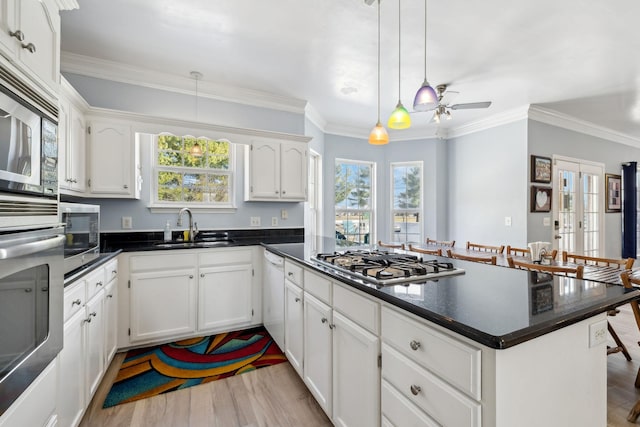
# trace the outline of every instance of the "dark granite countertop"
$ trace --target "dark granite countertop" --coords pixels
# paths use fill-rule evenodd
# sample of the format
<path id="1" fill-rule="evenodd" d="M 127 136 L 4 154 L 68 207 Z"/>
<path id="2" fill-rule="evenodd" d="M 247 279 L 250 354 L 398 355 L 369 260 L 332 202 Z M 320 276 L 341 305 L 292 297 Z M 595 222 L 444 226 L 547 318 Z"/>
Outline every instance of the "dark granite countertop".
<path id="1" fill-rule="evenodd" d="M 118 255 L 122 250 L 117 250 L 112 252 L 106 253 L 102 253 L 95 259 L 91 262 L 86 264 L 79 268 L 68 273 L 64 277 L 64 285 L 65 287 L 85 275 L 92 271 L 96 268 L 104 264 Z"/>
<path id="2" fill-rule="evenodd" d="M 267 250 L 302 263 L 337 280 L 491 348 L 504 349 L 554 331 L 614 308 L 640 296 L 640 289 L 628 290 L 621 286 L 514 269 L 446 258 L 442 258 L 465 270 L 465 274 L 441 278 L 436 281 L 429 281 L 407 285 L 381 286 L 353 279 L 314 263 L 301 242 L 286 244 L 264 244 Z"/>

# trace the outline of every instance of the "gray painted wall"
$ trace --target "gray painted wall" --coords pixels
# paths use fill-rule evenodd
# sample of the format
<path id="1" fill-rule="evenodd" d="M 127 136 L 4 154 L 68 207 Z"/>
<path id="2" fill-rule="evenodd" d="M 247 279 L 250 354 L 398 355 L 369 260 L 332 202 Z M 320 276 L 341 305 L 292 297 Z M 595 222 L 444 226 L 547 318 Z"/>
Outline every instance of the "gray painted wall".
<path id="1" fill-rule="evenodd" d="M 527 244 L 527 170 L 526 166 L 527 152 L 527 120 L 521 120 L 516 122 L 448 140 L 446 143 L 448 151 L 448 238 L 457 240 L 456 246 L 464 246 L 467 241 L 491 245 L 510 245 L 520 247 Z M 512 226 L 505 226 L 505 217 L 511 217 Z"/>

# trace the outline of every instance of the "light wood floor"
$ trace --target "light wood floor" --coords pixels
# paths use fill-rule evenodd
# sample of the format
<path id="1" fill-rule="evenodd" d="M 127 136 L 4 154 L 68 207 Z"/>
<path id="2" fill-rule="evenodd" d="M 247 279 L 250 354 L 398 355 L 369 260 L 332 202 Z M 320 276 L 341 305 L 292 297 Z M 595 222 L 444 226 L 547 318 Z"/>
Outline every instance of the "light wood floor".
<path id="1" fill-rule="evenodd" d="M 317 404 L 300 378 L 288 362 L 237 376 L 139 401 L 102 410 L 102 405 L 111 383 L 124 357 L 124 352 L 116 356 L 81 423 L 80 427 L 138 427 L 142 426 L 165 427 L 183 427 L 208 426 L 223 427 L 246 426 L 285 426 L 298 427 L 331 426 L 331 422 Z M 625 419 L 630 409 L 640 397 L 640 390 L 634 387 L 635 376 L 640 366 L 640 334 L 629 306 L 623 306 L 617 316 L 608 318 L 634 359 L 628 363 L 621 353 L 608 355 L 608 427 L 619 426 L 634 426 Z"/>

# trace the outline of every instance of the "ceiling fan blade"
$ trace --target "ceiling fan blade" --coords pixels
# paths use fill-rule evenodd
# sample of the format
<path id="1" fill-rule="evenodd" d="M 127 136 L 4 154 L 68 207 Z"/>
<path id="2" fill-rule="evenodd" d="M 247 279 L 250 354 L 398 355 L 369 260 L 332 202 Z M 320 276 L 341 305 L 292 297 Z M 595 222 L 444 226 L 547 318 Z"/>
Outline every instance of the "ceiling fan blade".
<path id="1" fill-rule="evenodd" d="M 484 102 L 468 103 L 451 105 L 449 108 L 453 110 L 462 109 L 469 109 L 484 108 L 488 108 L 491 104 L 493 102 L 488 101 Z"/>
<path id="2" fill-rule="evenodd" d="M 443 94 L 439 102 L 439 104 L 444 105 L 448 105 L 452 103 L 459 94 L 459 92 L 451 91 L 446 90 Z"/>

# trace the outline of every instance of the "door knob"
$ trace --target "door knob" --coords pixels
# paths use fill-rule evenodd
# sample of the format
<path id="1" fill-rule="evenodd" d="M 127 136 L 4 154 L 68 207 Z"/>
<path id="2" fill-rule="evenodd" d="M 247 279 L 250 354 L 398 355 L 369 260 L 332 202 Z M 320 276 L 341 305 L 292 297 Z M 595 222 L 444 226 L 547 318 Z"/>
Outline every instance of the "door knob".
<path id="1" fill-rule="evenodd" d="M 556 235 L 555 234 L 554 239 L 560 239 L 563 237 L 560 235 Z"/>

